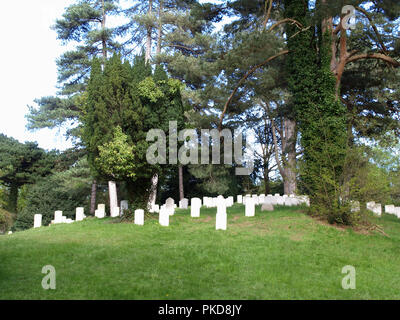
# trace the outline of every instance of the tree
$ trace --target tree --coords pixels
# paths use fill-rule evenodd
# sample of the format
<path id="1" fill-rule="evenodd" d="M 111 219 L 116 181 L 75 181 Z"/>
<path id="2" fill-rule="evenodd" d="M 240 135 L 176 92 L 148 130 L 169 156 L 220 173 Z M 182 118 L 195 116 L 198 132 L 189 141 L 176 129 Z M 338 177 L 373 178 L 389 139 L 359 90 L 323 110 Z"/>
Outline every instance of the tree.
<path id="1" fill-rule="evenodd" d="M 33 184 L 38 178 L 43 177 L 49 174 L 53 166 L 54 153 L 46 154 L 44 150 L 39 148 L 37 143 L 29 142 L 23 144 L 12 138 L 10 138 L 0 133 L 0 181 L 9 188 L 9 198 L 7 206 L 7 210 L 13 213 L 17 213 L 17 209 L 18 195 L 20 187 L 26 184 Z"/>
<path id="2" fill-rule="evenodd" d="M 94 60 L 90 79 L 88 87 L 87 100 L 85 104 L 85 113 L 81 120 L 83 124 L 83 132 L 82 139 L 89 153 L 89 162 L 95 174 L 100 177 L 108 178 L 117 177 L 120 181 L 125 183 L 129 193 L 129 201 L 147 209 L 147 202 L 150 191 L 150 179 L 156 173 L 162 173 L 162 168 L 157 165 L 151 165 L 147 162 L 146 154 L 149 144 L 146 140 L 147 131 L 158 128 L 168 133 L 169 121 L 177 121 L 181 128 L 183 123 L 183 106 L 180 95 L 181 85 L 177 80 L 169 79 L 161 67 L 157 68 L 153 75 L 149 64 L 146 64 L 143 56 L 136 57 L 132 67 L 128 61 L 122 62 L 120 55 L 115 55 L 106 62 L 103 72 L 100 60 Z M 124 148 L 123 156 L 117 158 L 112 156 L 114 150 Z"/>
<path id="3" fill-rule="evenodd" d="M 88 210 L 89 206 L 89 200 L 88 196 L 91 184 L 91 176 L 89 167 L 86 160 L 81 160 L 72 165 L 66 170 L 54 173 L 48 176 L 38 179 L 36 183 L 29 187 L 26 197 L 26 205 L 18 215 L 13 230 L 24 230 L 33 227 L 34 215 L 41 214 L 43 218 L 42 225 L 48 225 L 54 218 L 54 212 L 59 210 L 63 211 L 64 215 L 70 218 L 74 219 L 75 215 L 75 208 L 81 206 Z"/>

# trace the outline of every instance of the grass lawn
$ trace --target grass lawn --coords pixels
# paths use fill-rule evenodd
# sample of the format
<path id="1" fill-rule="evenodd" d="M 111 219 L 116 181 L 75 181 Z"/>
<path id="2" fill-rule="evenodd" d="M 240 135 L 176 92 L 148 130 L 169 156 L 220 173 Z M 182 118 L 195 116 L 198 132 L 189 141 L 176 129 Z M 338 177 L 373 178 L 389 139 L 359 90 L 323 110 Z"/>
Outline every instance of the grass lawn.
<path id="1" fill-rule="evenodd" d="M 348 229 L 338 229 L 319 222 L 303 214 L 301 208 L 277 207 L 274 212 L 263 212 L 257 207 L 256 216 L 251 218 L 245 217 L 242 204 L 228 209 L 228 231 L 215 231 L 215 209 L 201 209 L 201 219 L 190 218 L 190 210 L 178 210 L 170 220 L 170 227 L 160 227 L 157 220 L 147 220 L 142 227 L 125 223 L 115 223 L 110 219 L 98 220 L 93 218 L 69 225 L 56 225 L 0 237 L 0 299 L 214 299 L 400 299 L 400 219 L 385 214 L 378 220 L 389 237 L 377 233 L 370 235 L 360 234 Z M 43 290 L 41 284 L 44 276 L 41 272 L 44 265 L 53 265 L 57 273 L 57 290 Z M 340 272 L 346 264 L 356 267 L 356 290 L 343 290 L 341 284 L 344 275 Z"/>

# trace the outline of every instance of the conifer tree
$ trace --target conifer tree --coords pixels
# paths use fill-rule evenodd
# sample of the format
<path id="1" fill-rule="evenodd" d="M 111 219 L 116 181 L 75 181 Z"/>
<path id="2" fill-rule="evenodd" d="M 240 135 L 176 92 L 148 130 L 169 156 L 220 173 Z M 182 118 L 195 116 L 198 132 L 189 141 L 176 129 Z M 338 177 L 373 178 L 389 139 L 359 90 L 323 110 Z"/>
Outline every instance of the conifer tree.
<path id="1" fill-rule="evenodd" d="M 169 121 L 178 121 L 182 129 L 183 121 L 183 106 L 180 95 L 180 82 L 169 78 L 159 67 L 153 75 L 150 65 L 145 62 L 145 57 L 141 56 L 135 58 L 132 68 L 128 62 L 122 62 L 119 55 L 114 55 L 105 65 L 104 71 L 101 70 L 101 61 L 97 59 L 93 64 L 88 90 L 85 113 L 82 118 L 83 126 L 83 134 L 82 139 L 89 152 L 89 162 L 93 170 L 99 177 L 108 178 L 118 177 L 120 181 L 125 183 L 128 191 L 129 200 L 141 207 L 147 208 L 147 202 L 150 191 L 150 182 L 155 173 L 162 174 L 164 168 L 158 165 L 151 165 L 147 162 L 146 154 L 149 144 L 146 140 L 147 131 L 158 128 L 168 132 L 169 126 Z M 112 167 L 105 171 L 104 161 L 106 152 L 103 152 L 103 161 L 100 151 L 112 146 L 118 147 L 115 132 L 115 128 L 120 128 L 121 132 L 126 139 L 127 148 L 132 148 L 134 163 L 134 172 L 122 171 L 127 175 L 123 176 L 117 172 L 112 173 Z M 114 168 L 120 168 L 116 164 Z"/>

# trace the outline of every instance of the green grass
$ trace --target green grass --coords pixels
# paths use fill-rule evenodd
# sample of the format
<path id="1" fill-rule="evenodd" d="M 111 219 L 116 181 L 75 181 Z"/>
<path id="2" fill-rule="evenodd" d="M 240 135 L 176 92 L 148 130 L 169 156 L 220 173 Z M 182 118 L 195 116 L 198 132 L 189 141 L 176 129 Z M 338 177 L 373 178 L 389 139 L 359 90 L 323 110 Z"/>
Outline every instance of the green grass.
<path id="1" fill-rule="evenodd" d="M 0 237 L 0 299 L 264 299 L 400 299 L 400 219 L 385 215 L 379 220 L 389 237 L 380 234 L 364 235 L 348 229 L 342 230 L 320 223 L 303 214 L 300 208 L 278 208 L 273 212 L 262 212 L 257 208 L 255 217 L 249 218 L 244 216 L 244 206 L 236 205 L 228 210 L 228 231 L 215 231 L 215 209 L 202 209 L 200 219 L 192 219 L 188 210 L 179 210 L 170 220 L 170 227 L 160 227 L 157 220 L 147 220 L 144 227 L 123 223 L 113 223 L 111 219 L 99 220 L 91 218 L 79 223 L 51 226 Z M 41 283 L 44 276 L 41 272 L 44 265 L 54 265 L 57 273 L 57 290 L 42 290 Z M 340 283 L 345 275 L 340 272 L 346 264 L 356 267 L 356 290 L 343 290 Z"/>

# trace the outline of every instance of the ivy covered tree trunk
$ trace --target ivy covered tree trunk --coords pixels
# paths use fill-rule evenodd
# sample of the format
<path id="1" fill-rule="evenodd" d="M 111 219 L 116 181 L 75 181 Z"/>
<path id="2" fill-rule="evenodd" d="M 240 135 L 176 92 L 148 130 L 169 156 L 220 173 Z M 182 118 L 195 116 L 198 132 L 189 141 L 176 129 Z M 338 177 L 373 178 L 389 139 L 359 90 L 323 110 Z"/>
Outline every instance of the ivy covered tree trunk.
<path id="1" fill-rule="evenodd" d="M 346 151 L 346 109 L 336 98 L 336 79 L 331 70 L 332 50 L 331 26 L 328 19 L 322 19 L 315 29 L 311 23 L 308 1 L 298 0 L 287 1 L 285 3 L 285 17 L 299 21 L 303 27 L 299 30 L 298 26 L 291 24 L 287 25 L 287 40 L 289 52 L 286 66 L 289 76 L 288 81 L 299 129 L 301 136 L 301 144 L 304 150 L 303 165 L 301 175 L 303 185 L 310 197 L 312 208 L 317 212 L 328 215 L 334 215 L 340 207 L 340 176 L 343 168 Z M 318 12 L 323 16 L 323 11 Z"/>

